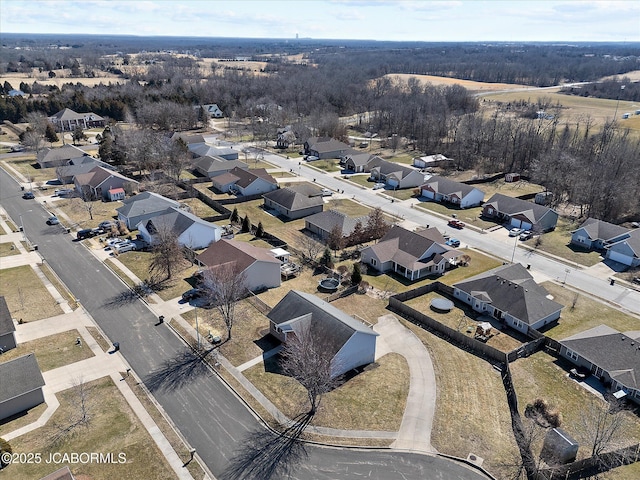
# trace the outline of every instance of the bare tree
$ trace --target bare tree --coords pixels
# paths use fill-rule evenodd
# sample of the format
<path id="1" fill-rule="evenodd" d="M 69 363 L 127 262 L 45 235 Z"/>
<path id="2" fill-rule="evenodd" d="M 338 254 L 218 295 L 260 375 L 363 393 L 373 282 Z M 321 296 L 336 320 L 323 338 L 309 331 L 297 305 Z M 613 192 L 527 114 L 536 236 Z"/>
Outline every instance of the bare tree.
<path id="1" fill-rule="evenodd" d="M 151 223 L 147 224 L 153 237 L 152 260 L 150 266 L 150 272 L 152 276 L 159 274 L 163 276 L 163 280 L 171 279 L 176 270 L 187 262 L 183 254 L 177 235 L 169 225 L 162 223 Z"/>
<path id="2" fill-rule="evenodd" d="M 69 411 L 69 416 L 63 425 L 57 424 L 55 425 L 58 431 L 54 436 L 54 442 L 63 440 L 69 434 L 74 430 L 79 427 L 87 426 L 91 421 L 93 414 L 93 388 L 86 383 L 84 379 L 81 377 L 73 380 L 73 385 L 71 391 L 71 397 L 69 401 L 72 407 Z"/>
<path id="3" fill-rule="evenodd" d="M 36 157 L 38 156 L 40 151 L 44 145 L 44 140 L 43 136 L 38 133 L 34 130 L 28 129 L 22 137 L 22 141 L 26 148 L 32 150 L 36 153 Z"/>
<path id="4" fill-rule="evenodd" d="M 339 225 L 334 225 L 329 234 L 327 238 L 327 244 L 334 252 L 334 253 L 343 248 L 345 244 L 345 240 L 343 236 L 342 229 Z"/>
<path id="5" fill-rule="evenodd" d="M 334 361 L 334 352 L 328 340 L 330 334 L 322 329 L 320 322 L 314 322 L 310 319 L 306 322 L 299 322 L 293 326 L 294 332 L 287 334 L 287 340 L 281 353 L 281 367 L 284 373 L 294 378 L 306 389 L 310 407 L 309 415 L 314 415 L 317 411 L 323 395 L 337 386 L 340 379 L 332 374 L 339 367 Z"/>
<path id="6" fill-rule="evenodd" d="M 628 430 L 624 411 L 619 409 L 612 409 L 608 403 L 593 398 L 591 401 L 584 405 L 578 432 L 584 446 L 590 450 L 591 457 L 605 462 L 608 457 L 604 454 L 608 451 L 628 445 L 630 437 L 624 433 Z"/>
<path id="7" fill-rule="evenodd" d="M 311 262 L 314 262 L 324 247 L 321 243 L 317 241 L 309 235 L 305 235 L 302 239 L 301 242 L 303 254 L 306 259 Z"/>
<path id="8" fill-rule="evenodd" d="M 227 329 L 227 338 L 225 342 L 230 341 L 232 337 L 232 331 L 235 321 L 235 309 L 237 302 L 246 296 L 249 292 L 246 277 L 244 273 L 236 262 L 232 261 L 221 265 L 215 268 L 211 268 L 206 271 L 204 283 L 207 293 L 208 300 L 214 305 L 222 317 Z"/>

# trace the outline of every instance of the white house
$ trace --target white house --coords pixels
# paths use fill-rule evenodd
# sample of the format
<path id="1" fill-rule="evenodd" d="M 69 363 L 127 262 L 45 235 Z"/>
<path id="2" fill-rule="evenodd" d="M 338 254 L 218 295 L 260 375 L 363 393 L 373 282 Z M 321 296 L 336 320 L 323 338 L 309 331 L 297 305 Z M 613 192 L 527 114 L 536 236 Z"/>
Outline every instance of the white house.
<path id="1" fill-rule="evenodd" d="M 137 224 L 165 212 L 171 207 L 180 208 L 180 203 L 176 201 L 150 191 L 145 191 L 124 200 L 122 206 L 116 209 L 119 220 L 125 223 L 128 229 L 133 230 Z"/>
<path id="2" fill-rule="evenodd" d="M 314 338 L 323 343 L 323 347 L 332 355 L 332 376 L 337 377 L 355 368 L 372 363 L 375 359 L 376 340 L 378 333 L 368 326 L 358 321 L 315 295 L 292 290 L 275 306 L 267 316 L 270 321 L 270 333 L 281 341 L 286 343 L 288 335 L 295 334 L 306 328 Z"/>
<path id="3" fill-rule="evenodd" d="M 450 203 L 461 208 L 469 208 L 481 205 L 484 199 L 484 192 L 481 190 L 470 185 L 454 181 L 441 176 L 431 176 L 420 188 L 422 197 L 442 203 Z"/>
<path id="4" fill-rule="evenodd" d="M 179 244 L 194 249 L 199 249 L 208 247 L 211 243 L 220 241 L 222 233 L 222 228 L 216 225 L 203 220 L 189 212 L 180 209 L 175 207 L 171 207 L 164 212 L 137 224 L 137 229 L 144 240 L 151 244 L 155 244 L 159 233 L 163 229 L 170 229 L 177 237 Z"/>
<path id="5" fill-rule="evenodd" d="M 247 242 L 223 239 L 211 245 L 203 252 L 197 256 L 197 261 L 204 266 L 214 270 L 230 262 L 234 262 L 238 272 L 244 274 L 246 287 L 253 292 L 261 289 L 279 287 L 281 283 L 281 276 L 280 267 L 282 263 L 269 249 L 256 247 Z"/>
<path id="6" fill-rule="evenodd" d="M 547 290 L 536 283 L 528 271 L 520 264 L 512 264 L 499 267 L 458 283 L 454 284 L 454 297 L 469 305 L 477 312 L 490 315 L 517 330 L 528 335 L 530 329 L 537 329 L 558 319 L 563 305 L 549 299 Z"/>
<path id="7" fill-rule="evenodd" d="M 370 176 L 373 180 L 386 183 L 387 186 L 394 189 L 400 189 L 417 187 L 423 184 L 426 176 L 418 170 L 399 164 L 383 160 L 376 166 L 371 168 Z"/>

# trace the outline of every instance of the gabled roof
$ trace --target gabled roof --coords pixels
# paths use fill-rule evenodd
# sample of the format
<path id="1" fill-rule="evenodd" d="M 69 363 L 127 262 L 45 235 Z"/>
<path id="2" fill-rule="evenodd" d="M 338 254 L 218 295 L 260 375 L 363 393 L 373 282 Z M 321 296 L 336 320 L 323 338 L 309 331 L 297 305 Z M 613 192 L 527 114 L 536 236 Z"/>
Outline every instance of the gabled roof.
<path id="1" fill-rule="evenodd" d="M 288 188 L 281 188 L 265 194 L 262 196 L 264 197 L 288 210 L 292 211 L 301 210 L 325 204 L 320 196 L 314 196 L 310 197 L 291 188 L 287 187 Z"/>
<path id="2" fill-rule="evenodd" d="M 46 148 L 39 152 L 38 157 L 38 162 L 60 162 L 64 160 L 69 160 L 86 156 L 88 153 L 73 145 L 67 144 L 63 146 L 55 148 Z"/>
<path id="3" fill-rule="evenodd" d="M 350 149 L 350 146 L 344 143 L 329 137 L 312 137 L 307 140 L 307 143 L 309 150 L 314 150 L 321 154 L 324 153 L 330 153 L 336 151 L 342 151 Z"/>
<path id="4" fill-rule="evenodd" d="M 100 166 L 96 166 L 87 173 L 76 175 L 75 180 L 79 185 L 88 185 L 93 188 L 97 188 L 108 179 L 112 177 L 117 177 L 123 180 L 133 183 L 138 184 L 138 182 L 112 170 L 106 169 Z"/>
<path id="5" fill-rule="evenodd" d="M 187 146 L 190 152 L 197 157 L 204 156 L 221 156 L 233 154 L 238 154 L 238 151 L 231 148 L 223 147 L 218 147 L 212 146 L 206 143 L 192 143 Z"/>
<path id="6" fill-rule="evenodd" d="M 202 144 L 206 142 L 205 137 L 201 134 L 193 134 L 181 133 L 175 132 L 170 138 L 175 141 L 179 139 L 183 141 L 186 145 L 195 144 Z"/>
<path id="7" fill-rule="evenodd" d="M 362 153 L 356 152 L 358 153 L 349 154 L 347 157 L 347 161 L 351 160 L 355 167 L 368 165 L 371 163 L 377 164 L 383 162 L 384 160 L 378 156 L 367 153 Z"/>
<path id="8" fill-rule="evenodd" d="M 64 466 L 58 470 L 41 478 L 40 480 L 76 480 L 72 473 L 68 466 Z"/>
<path id="9" fill-rule="evenodd" d="M 253 264 L 257 261 L 272 263 L 279 267 L 281 263 L 268 249 L 256 247 L 246 242 L 222 239 L 211 245 L 204 251 L 197 256 L 198 260 L 208 267 L 215 268 L 230 262 L 235 262 L 238 267 L 239 271 L 243 271 Z"/>
<path id="10" fill-rule="evenodd" d="M 419 171 L 406 166 L 395 163 L 382 160 L 378 165 L 373 168 L 378 170 L 380 174 L 386 176 L 393 175 L 400 179 L 404 178 L 409 175 L 415 172 L 421 173 Z"/>
<path id="11" fill-rule="evenodd" d="M 587 218 L 578 229 L 584 229 L 589 236 L 589 240 L 601 240 L 605 242 L 624 234 L 629 233 L 629 229 L 594 218 Z"/>
<path id="12" fill-rule="evenodd" d="M 534 281 L 529 272 L 520 263 L 502 266 L 455 284 L 454 287 L 459 289 L 482 301 L 489 301 L 493 306 L 530 325 L 547 316 L 562 309 L 563 305 L 547 298 L 548 292 Z"/>
<path id="13" fill-rule="evenodd" d="M 616 245 L 624 244 L 628 245 L 633 252 L 635 258 L 640 258 L 640 230 L 629 230 L 629 236 L 609 245 L 608 248 L 610 248 Z"/>
<path id="14" fill-rule="evenodd" d="M 519 214 L 525 216 L 533 224 L 537 223 L 544 215 L 553 210 L 547 207 L 531 202 L 497 193 L 496 192 L 484 205 L 491 205 L 499 212 L 512 216 Z"/>
<path id="15" fill-rule="evenodd" d="M 145 222 L 144 225 L 151 235 L 153 235 L 158 226 L 162 225 L 164 227 L 171 228 L 172 232 L 178 236 L 185 232 L 190 227 L 196 223 L 210 228 L 221 229 L 219 226 L 204 220 L 187 211 L 174 207 L 170 207 L 163 213 L 153 217 Z"/>
<path id="16" fill-rule="evenodd" d="M 0 364 L 0 404 L 19 396 L 37 389 L 45 385 L 44 380 L 34 353 L 30 353 L 14 359 Z"/>
<path id="17" fill-rule="evenodd" d="M 144 214 L 164 211 L 171 207 L 179 207 L 181 203 L 150 191 L 145 191 L 122 201 L 123 205 L 115 210 L 126 217 L 133 217 Z"/>
<path id="18" fill-rule="evenodd" d="M 343 236 L 348 236 L 353 232 L 354 228 L 358 221 L 362 224 L 363 227 L 366 226 L 368 220 L 367 216 L 358 217 L 356 218 L 347 216 L 347 215 L 336 210 L 328 210 L 311 215 L 305 218 L 305 221 L 327 232 L 331 232 L 336 226 L 340 228 Z"/>
<path id="19" fill-rule="evenodd" d="M 237 179 L 236 184 L 244 188 L 249 186 L 252 183 L 259 178 L 261 178 L 267 182 L 277 186 L 277 182 L 264 168 L 258 169 L 252 169 L 246 170 L 236 167 L 229 172 L 229 173 L 239 178 Z"/>
<path id="20" fill-rule="evenodd" d="M 248 165 L 246 163 L 239 160 L 227 160 L 221 157 L 220 157 L 206 155 L 196 158 L 193 162 L 194 167 L 198 168 L 202 171 L 210 172 L 223 171 L 228 171 L 238 167 L 244 169 L 248 169 Z"/>
<path id="21" fill-rule="evenodd" d="M 327 341 L 327 347 L 332 354 L 336 354 L 355 332 L 376 336 L 379 335 L 375 331 L 335 307 L 312 294 L 291 290 L 271 311 L 267 317 L 278 326 L 290 322 L 303 321 L 310 322 L 311 332 L 313 336 L 317 335 Z"/>
<path id="22" fill-rule="evenodd" d="M 15 326 L 14 324 L 4 296 L 0 296 L 0 336 L 7 334 L 16 330 Z"/>
<path id="23" fill-rule="evenodd" d="M 445 195 L 455 195 L 459 198 L 463 198 L 474 190 L 480 190 L 473 186 L 454 181 L 442 176 L 432 176 L 419 188 L 423 189 L 427 187 L 427 186 L 437 193 Z"/>
<path id="24" fill-rule="evenodd" d="M 49 117 L 58 121 L 62 121 L 79 120 L 91 117 L 91 119 L 95 121 L 99 121 L 104 120 L 104 118 L 92 112 L 78 113 L 68 108 L 66 108 Z"/>
<path id="25" fill-rule="evenodd" d="M 640 332 L 628 332 L 622 333 L 605 325 L 600 325 L 559 341 L 563 345 L 595 365 L 608 372 L 611 377 L 628 387 L 640 390 Z"/>

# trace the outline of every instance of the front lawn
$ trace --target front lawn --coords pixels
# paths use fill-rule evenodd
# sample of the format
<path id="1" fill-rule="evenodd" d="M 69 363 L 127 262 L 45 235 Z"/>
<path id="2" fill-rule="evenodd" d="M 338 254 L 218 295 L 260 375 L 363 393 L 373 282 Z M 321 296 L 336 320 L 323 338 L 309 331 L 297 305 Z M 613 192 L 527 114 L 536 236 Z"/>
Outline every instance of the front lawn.
<path id="1" fill-rule="evenodd" d="M 457 208 L 451 205 L 427 200 L 421 197 L 421 201 L 415 205 L 419 208 L 449 217 L 455 214 L 458 219 L 466 223 L 482 229 L 487 229 L 496 226 L 496 223 L 484 219 L 480 217 L 482 207 L 476 207 L 464 209 Z"/>
<path id="2" fill-rule="evenodd" d="M 0 295 L 4 296 L 12 317 L 27 322 L 43 319 L 64 313 L 61 308 L 40 280 L 32 268 L 28 265 L 0 270 Z"/>
<path id="3" fill-rule="evenodd" d="M 20 254 L 20 251 L 18 250 L 13 242 L 9 242 L 5 243 L 0 243 L 0 257 L 16 255 Z"/>
<path id="4" fill-rule="evenodd" d="M 306 162 L 305 165 L 308 167 L 315 168 L 315 169 L 327 172 L 333 172 L 340 171 L 341 167 L 338 159 L 325 159 L 321 160 L 318 160 Z"/>
<path id="5" fill-rule="evenodd" d="M 94 228 L 101 222 L 107 220 L 113 220 L 116 214 L 115 210 L 123 205 L 121 201 L 105 202 L 98 200 L 90 202 L 85 202 L 80 198 L 67 198 L 56 200 L 53 205 L 63 211 L 69 219 L 72 225 L 76 225 L 80 228 Z M 60 221 L 66 225 L 67 221 L 61 216 Z"/>

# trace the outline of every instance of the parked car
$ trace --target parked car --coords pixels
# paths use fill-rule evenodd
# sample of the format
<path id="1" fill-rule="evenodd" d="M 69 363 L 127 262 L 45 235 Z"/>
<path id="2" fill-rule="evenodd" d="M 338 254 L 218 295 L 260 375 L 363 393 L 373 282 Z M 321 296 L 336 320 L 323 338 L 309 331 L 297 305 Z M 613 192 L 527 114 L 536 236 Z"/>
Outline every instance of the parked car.
<path id="1" fill-rule="evenodd" d="M 326 188 L 323 188 L 321 191 L 321 195 L 324 196 L 329 196 L 333 195 L 333 192 L 330 190 Z"/>
<path id="2" fill-rule="evenodd" d="M 453 220 L 449 220 L 448 225 L 454 228 L 462 229 L 465 225 L 464 223 L 456 219 L 451 219 Z"/>
<path id="3" fill-rule="evenodd" d="M 129 251 L 136 250 L 136 247 L 134 243 L 130 241 L 124 241 L 116 244 L 111 247 L 111 249 L 115 252 L 119 254 L 120 253 L 124 253 Z"/>
<path id="4" fill-rule="evenodd" d="M 116 226 L 116 222 L 111 220 L 107 220 L 101 222 L 98 227 L 104 229 L 104 230 L 108 230 L 115 226 Z"/>
<path id="5" fill-rule="evenodd" d="M 385 183 L 375 183 L 373 187 L 373 190 L 382 189 L 385 187 Z"/>
<path id="6" fill-rule="evenodd" d="M 306 157 L 306 160 L 310 162 L 319 160 L 319 157 L 311 155 L 310 155 Z"/>
<path id="7" fill-rule="evenodd" d="M 143 251 L 149 248 L 149 246 L 150 246 L 148 242 L 142 239 L 138 239 L 131 240 L 131 243 L 133 243 L 135 247 L 134 250 L 141 251 Z"/>
<path id="8" fill-rule="evenodd" d="M 77 232 L 76 236 L 78 240 L 82 240 L 87 238 L 91 238 L 96 235 L 95 234 L 92 229 L 82 229 Z"/>
<path id="9" fill-rule="evenodd" d="M 49 225 L 57 225 L 60 223 L 58 218 L 55 216 L 51 216 L 47 219 L 46 223 Z"/>
<path id="10" fill-rule="evenodd" d="M 21 145 L 13 145 L 10 147 L 10 151 L 13 152 L 21 152 L 25 150 L 25 147 Z"/>
<path id="11" fill-rule="evenodd" d="M 106 241 L 106 249 L 112 249 L 117 245 L 123 243 L 128 242 L 128 240 L 116 237 L 112 238 L 111 238 Z"/>
<path id="12" fill-rule="evenodd" d="M 22 196 L 23 199 L 35 199 L 35 196 L 33 192 L 31 191 L 26 191 Z"/>
<path id="13" fill-rule="evenodd" d="M 460 245 L 460 240 L 459 240 L 455 238 L 451 238 L 446 241 L 446 245 L 454 247 L 459 247 Z"/>
<path id="14" fill-rule="evenodd" d="M 524 241 L 531 239 L 533 236 L 533 232 L 526 230 L 528 231 L 525 231 L 519 235 L 519 240 Z"/>
<path id="15" fill-rule="evenodd" d="M 192 288 L 182 294 L 182 300 L 187 301 L 189 301 L 200 297 L 204 295 L 205 291 L 199 288 Z"/>
<path id="16" fill-rule="evenodd" d="M 518 236 L 524 232 L 525 231 L 521 228 L 513 228 L 509 231 L 509 235 L 510 237 L 514 237 Z"/>
<path id="17" fill-rule="evenodd" d="M 73 194 L 73 190 L 71 189 L 57 189 L 55 190 L 54 191 L 54 196 L 64 197 L 65 196 L 69 196 Z"/>

